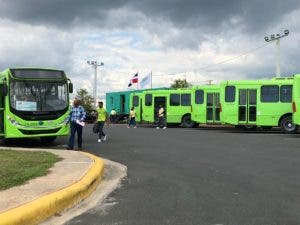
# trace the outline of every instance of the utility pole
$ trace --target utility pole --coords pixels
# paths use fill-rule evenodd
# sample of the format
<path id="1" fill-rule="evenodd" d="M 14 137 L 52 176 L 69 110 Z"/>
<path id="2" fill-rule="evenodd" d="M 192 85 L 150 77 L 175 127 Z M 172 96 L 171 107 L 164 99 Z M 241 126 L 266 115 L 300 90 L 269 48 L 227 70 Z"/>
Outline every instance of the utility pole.
<path id="1" fill-rule="evenodd" d="M 98 66 L 104 66 L 104 63 L 102 62 L 101 61 L 99 65 L 97 62 L 98 61 L 87 61 L 87 64 L 92 66 L 94 69 L 94 81 L 93 90 L 94 106 L 95 110 L 97 107 L 97 70 Z"/>
<path id="2" fill-rule="evenodd" d="M 281 76 L 280 61 L 280 39 L 289 35 L 289 30 L 284 30 L 284 33 L 282 34 L 274 34 L 270 35 L 270 37 L 267 36 L 264 38 L 266 42 L 271 42 L 275 41 L 276 43 L 276 77 L 280 77 Z"/>

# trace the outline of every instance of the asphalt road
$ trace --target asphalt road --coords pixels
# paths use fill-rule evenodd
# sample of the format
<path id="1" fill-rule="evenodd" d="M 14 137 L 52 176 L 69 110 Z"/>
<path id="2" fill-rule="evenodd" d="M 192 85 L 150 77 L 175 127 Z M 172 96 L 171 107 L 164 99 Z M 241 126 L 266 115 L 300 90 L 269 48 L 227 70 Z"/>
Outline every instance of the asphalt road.
<path id="1" fill-rule="evenodd" d="M 233 129 L 208 128 L 194 129 L 172 128 L 156 130 L 148 127 L 133 129 L 128 129 L 123 125 L 114 125 L 106 129 L 110 139 L 103 143 L 97 143 L 97 137 L 91 133 L 91 127 L 85 128 L 84 143 L 84 148 L 94 154 L 119 162 L 128 166 L 128 177 L 120 188 L 110 195 L 107 202 L 118 203 L 112 205 L 105 210 L 101 207 L 93 209 L 70 221 L 65 224 L 104 225 L 192 225 L 300 225 L 300 181 L 299 177 L 300 165 L 300 134 L 292 135 L 287 135 L 276 132 L 255 132 L 249 133 L 239 132 Z M 56 141 L 57 145 L 65 143 L 67 139 L 61 138 Z"/>

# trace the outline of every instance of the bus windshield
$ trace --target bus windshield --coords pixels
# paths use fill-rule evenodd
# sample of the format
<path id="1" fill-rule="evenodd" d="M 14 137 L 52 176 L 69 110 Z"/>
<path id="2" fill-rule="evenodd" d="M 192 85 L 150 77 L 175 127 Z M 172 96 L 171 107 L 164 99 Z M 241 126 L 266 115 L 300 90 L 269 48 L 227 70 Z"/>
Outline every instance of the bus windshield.
<path id="1" fill-rule="evenodd" d="M 68 100 L 67 83 L 50 81 L 49 82 L 16 80 L 12 79 L 10 85 L 10 104 L 12 108 L 18 111 L 44 112 L 59 111 L 65 109 L 68 105 Z"/>

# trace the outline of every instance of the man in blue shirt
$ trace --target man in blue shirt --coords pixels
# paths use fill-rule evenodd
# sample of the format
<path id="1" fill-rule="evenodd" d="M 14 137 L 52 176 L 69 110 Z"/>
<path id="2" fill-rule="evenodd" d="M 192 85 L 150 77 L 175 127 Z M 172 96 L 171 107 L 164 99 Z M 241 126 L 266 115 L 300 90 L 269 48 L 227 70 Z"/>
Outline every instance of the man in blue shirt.
<path id="1" fill-rule="evenodd" d="M 84 121 L 86 114 L 86 113 L 83 107 L 79 105 L 79 100 L 77 99 L 75 99 L 73 103 L 73 105 L 70 112 L 68 122 L 70 122 L 70 127 L 71 133 L 67 149 L 69 150 L 73 150 L 74 149 L 74 145 L 75 133 L 77 132 L 78 149 L 81 150 L 82 150 L 82 131 L 83 127 L 82 124 L 78 124 Z"/>

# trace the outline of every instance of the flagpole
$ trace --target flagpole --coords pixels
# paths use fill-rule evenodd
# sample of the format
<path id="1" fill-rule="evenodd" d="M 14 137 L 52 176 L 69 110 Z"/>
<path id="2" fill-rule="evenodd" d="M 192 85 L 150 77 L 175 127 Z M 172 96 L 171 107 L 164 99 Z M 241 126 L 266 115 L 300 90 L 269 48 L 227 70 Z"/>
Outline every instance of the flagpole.
<path id="1" fill-rule="evenodd" d="M 152 69 L 151 71 L 151 90 L 152 88 Z"/>

